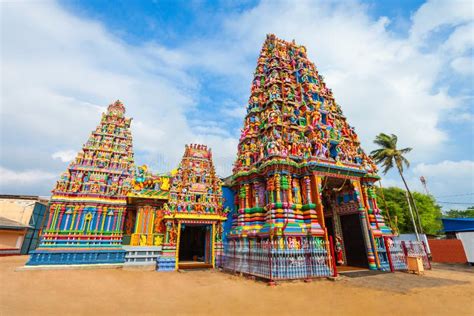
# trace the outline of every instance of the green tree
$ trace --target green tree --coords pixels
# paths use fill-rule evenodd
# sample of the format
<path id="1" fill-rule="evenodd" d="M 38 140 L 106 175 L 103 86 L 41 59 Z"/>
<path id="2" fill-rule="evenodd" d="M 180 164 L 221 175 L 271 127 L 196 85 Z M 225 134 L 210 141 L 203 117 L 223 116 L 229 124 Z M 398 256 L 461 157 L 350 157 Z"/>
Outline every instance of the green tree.
<path id="1" fill-rule="evenodd" d="M 383 173 L 385 174 L 394 167 L 396 167 L 408 193 L 414 207 L 421 234 L 423 231 L 420 216 L 416 203 L 405 179 L 403 175 L 404 166 L 409 167 L 410 163 L 404 156 L 412 150 L 412 148 L 408 148 L 398 149 L 397 146 L 398 137 L 393 134 L 389 135 L 382 133 L 380 133 L 373 142 L 379 146 L 379 148 L 371 152 L 371 156 L 377 164 L 383 166 Z"/>
<path id="2" fill-rule="evenodd" d="M 474 218 L 474 206 L 470 206 L 465 210 L 459 210 L 451 209 L 451 210 L 446 212 L 443 217 L 450 218 Z"/>
<path id="3" fill-rule="evenodd" d="M 377 188 L 377 197 L 378 201 L 382 201 L 384 196 L 387 209 L 385 212 L 390 212 L 391 220 L 396 222 L 396 225 L 400 233 L 413 233 L 413 226 L 409 214 L 407 200 L 405 194 L 405 190 L 395 187 L 391 187 L 387 188 Z M 422 227 L 424 232 L 428 234 L 438 234 L 442 227 L 441 219 L 442 215 L 441 207 L 436 202 L 432 196 L 416 192 L 414 192 L 413 195 L 416 202 L 419 207 Z"/>

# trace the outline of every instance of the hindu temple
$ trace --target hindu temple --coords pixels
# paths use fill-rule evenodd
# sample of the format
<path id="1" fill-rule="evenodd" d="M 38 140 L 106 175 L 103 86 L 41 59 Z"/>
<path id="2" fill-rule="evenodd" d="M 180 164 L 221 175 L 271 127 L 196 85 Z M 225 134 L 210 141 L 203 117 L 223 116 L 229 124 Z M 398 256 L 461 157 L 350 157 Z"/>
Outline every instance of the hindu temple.
<path id="1" fill-rule="evenodd" d="M 304 46 L 278 39 L 275 35 L 268 35 L 258 58 L 232 176 L 225 179 L 226 184 L 216 175 L 211 149 L 201 144 L 186 145 L 182 159 L 175 169 L 158 175 L 144 165 L 135 165 L 130 127 L 132 119 L 125 116 L 125 107 L 119 100 L 109 105 L 99 124 L 53 189 L 49 207 L 49 219 L 38 248 L 32 252 L 28 265 L 97 264 L 114 264 L 126 266 L 148 266 L 159 271 L 193 268 L 220 268 L 272 280 L 334 276 L 336 266 L 388 270 L 390 258 L 385 237 L 393 235 L 391 229 L 387 227 L 376 199 L 374 185 L 379 179 L 375 165 L 362 148 L 358 137 L 313 63 L 309 60 Z"/>
<path id="2" fill-rule="evenodd" d="M 315 66 L 307 57 L 306 48 L 293 42 L 284 41 L 273 35 L 268 35 L 258 58 L 235 163 L 232 178 L 232 186 L 235 192 L 235 203 L 237 211 L 233 213 L 233 224 L 228 236 L 229 246 L 226 250 L 228 268 L 272 279 L 292 278 L 303 275 L 308 277 L 330 275 L 334 264 L 363 267 L 373 269 L 385 269 L 388 264 L 382 236 L 393 234 L 386 224 L 376 201 L 373 187 L 378 178 L 375 165 L 362 148 L 354 128 L 350 126 L 340 107 Z M 331 260 L 329 253 L 332 245 L 336 245 L 337 263 Z"/>
<path id="3" fill-rule="evenodd" d="M 146 165 L 135 167 L 130 130 L 131 119 L 125 117 L 125 107 L 119 100 L 108 107 L 99 124 L 75 159 L 58 181 L 53 191 L 49 207 L 49 220 L 39 246 L 31 255 L 28 265 L 69 264 L 101 264 L 150 265 L 160 271 L 166 271 L 190 267 L 215 267 L 222 259 L 223 250 L 222 239 L 222 222 L 226 220 L 227 209 L 223 209 L 222 182 L 216 175 L 212 159 L 212 151 L 204 145 L 187 145 L 181 162 L 177 168 L 166 174 L 153 174 Z"/>

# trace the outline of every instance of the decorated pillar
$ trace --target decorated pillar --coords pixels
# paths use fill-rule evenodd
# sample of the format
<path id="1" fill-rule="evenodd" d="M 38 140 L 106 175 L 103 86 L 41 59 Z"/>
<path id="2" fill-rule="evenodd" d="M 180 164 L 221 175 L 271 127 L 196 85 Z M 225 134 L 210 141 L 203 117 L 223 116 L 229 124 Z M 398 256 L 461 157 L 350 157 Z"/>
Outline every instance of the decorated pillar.
<path id="1" fill-rule="evenodd" d="M 61 225 L 63 216 L 66 209 L 66 207 L 64 206 L 62 206 L 59 213 L 59 217 L 57 221 L 55 229 L 58 230 L 62 229 L 61 228 Z"/>
<path id="2" fill-rule="evenodd" d="M 354 190 L 356 194 L 359 205 L 359 212 L 361 219 L 361 224 L 363 229 L 363 233 L 364 239 L 366 245 L 369 269 L 376 270 L 379 265 L 378 262 L 378 258 L 375 247 L 375 243 L 369 223 L 367 216 L 367 210 L 364 204 L 364 200 L 362 195 L 361 197 L 362 188 L 359 180 L 353 180 L 352 183 Z"/>
<path id="3" fill-rule="evenodd" d="M 69 224 L 69 227 L 66 229 L 73 230 L 74 230 L 75 223 L 76 221 L 76 217 L 78 212 L 79 206 L 75 206 L 73 209 L 71 221 Z"/>
<path id="4" fill-rule="evenodd" d="M 317 218 L 319 222 L 322 227 L 326 228 L 325 224 L 324 219 L 324 211 L 322 195 L 322 184 L 323 176 L 320 176 L 316 174 L 313 174 L 313 179 L 312 183 L 314 184 L 313 187 L 315 194 L 314 193 L 316 208 L 316 212 Z M 325 229 L 326 233 L 328 231 Z M 327 239 L 327 233 L 326 234 L 325 233 Z"/>
<path id="5" fill-rule="evenodd" d="M 254 203 L 254 207 L 259 207 L 259 194 L 260 192 L 259 187 L 259 183 L 257 182 L 253 182 L 252 185 L 253 189 L 252 192 L 253 190 Z"/>
<path id="6" fill-rule="evenodd" d="M 305 176 L 303 179 L 305 185 L 306 203 L 306 204 L 310 204 L 312 203 L 311 198 L 311 191 L 310 180 L 309 176 Z"/>
<path id="7" fill-rule="evenodd" d="M 274 192 L 275 188 L 274 183 L 274 178 L 272 177 L 268 177 L 267 182 L 267 191 L 269 196 L 268 197 L 268 204 L 270 204 L 274 203 Z"/>
<path id="8" fill-rule="evenodd" d="M 46 227 L 46 231 L 47 230 L 51 229 L 51 225 L 55 214 L 55 208 L 57 208 L 58 207 L 54 204 L 51 204 L 49 208 L 49 215 L 48 222 Z"/>
<path id="9" fill-rule="evenodd" d="M 103 232 L 104 231 L 105 223 L 107 219 L 108 208 L 107 207 L 103 207 L 102 212 L 101 226 L 100 230 Z"/>
<path id="10" fill-rule="evenodd" d="M 77 219 L 75 223 L 75 228 L 74 228 L 76 231 L 79 230 L 79 225 L 81 225 L 81 223 L 83 219 L 82 220 L 82 215 L 84 207 L 85 206 L 80 206 L 78 212 Z"/>
<path id="11" fill-rule="evenodd" d="M 274 176 L 275 187 L 276 195 L 276 203 L 281 203 L 281 175 L 278 173 L 277 172 Z"/>
<path id="12" fill-rule="evenodd" d="M 286 191 L 287 193 L 287 198 L 289 206 L 290 207 L 291 207 L 293 203 L 292 186 L 292 179 L 291 175 L 288 175 L 287 177 L 288 187 Z"/>
<path id="13" fill-rule="evenodd" d="M 245 184 L 244 187 L 244 193 L 245 191 L 244 200 L 244 207 L 245 209 L 250 208 L 250 186 L 249 184 Z"/>

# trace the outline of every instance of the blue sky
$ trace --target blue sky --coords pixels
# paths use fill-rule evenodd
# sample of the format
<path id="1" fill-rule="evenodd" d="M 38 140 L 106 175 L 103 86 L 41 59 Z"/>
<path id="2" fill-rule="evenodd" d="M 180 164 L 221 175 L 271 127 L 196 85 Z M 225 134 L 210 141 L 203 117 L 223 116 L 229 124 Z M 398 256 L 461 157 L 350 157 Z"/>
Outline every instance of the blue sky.
<path id="1" fill-rule="evenodd" d="M 133 121 L 132 128 L 137 163 L 144 163 L 161 172 L 178 164 L 185 143 L 204 142 L 213 148 L 218 173 L 223 176 L 229 175 L 234 158 L 256 60 L 267 32 L 288 40 L 294 39 L 307 47 L 309 56 L 323 75 L 351 124 L 355 127 L 367 152 L 373 149 L 372 140 L 380 131 L 399 135 L 400 145 L 414 148 L 409 157 L 412 164 L 407 173 L 408 181 L 417 190 L 422 190 L 418 179 L 422 174 L 427 179 L 430 190 L 435 196 L 465 195 L 439 200 L 463 204 L 449 206 L 461 208 L 474 201 L 473 122 L 473 75 L 474 23 L 472 3 L 467 1 L 125 1 L 31 1 L 2 3 L 2 107 L 0 167 L 0 193 L 48 195 L 56 180 L 99 121 L 101 111 L 115 99 L 123 100 Z M 384 176 L 384 186 L 402 185 L 396 173 Z"/>

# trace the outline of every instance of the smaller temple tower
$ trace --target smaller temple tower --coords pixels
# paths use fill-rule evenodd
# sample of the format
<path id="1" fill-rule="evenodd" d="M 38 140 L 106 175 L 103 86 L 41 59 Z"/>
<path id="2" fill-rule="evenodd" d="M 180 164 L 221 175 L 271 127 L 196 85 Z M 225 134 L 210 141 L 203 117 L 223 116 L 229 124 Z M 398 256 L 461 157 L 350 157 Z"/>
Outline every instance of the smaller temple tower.
<path id="1" fill-rule="evenodd" d="M 125 107 L 119 100 L 108 106 L 107 112 L 103 114 L 100 123 L 90 136 L 88 140 L 60 178 L 52 192 L 51 200 L 49 206 L 49 217 L 46 229 L 43 233 L 39 247 L 31 255 L 28 265 L 108 263 L 123 262 L 124 252 L 122 248 L 122 236 L 127 200 L 134 163 L 132 144 L 132 138 L 130 130 L 131 118 L 125 118 Z"/>
<path id="2" fill-rule="evenodd" d="M 172 173 L 172 177 L 169 200 L 164 211 L 164 220 L 166 228 L 165 240 L 163 246 L 163 254 L 158 260 L 158 271 L 170 270 L 170 267 L 183 269 L 197 267 L 215 267 L 222 258 L 222 222 L 226 220 L 226 214 L 222 206 L 222 181 L 216 176 L 212 158 L 212 152 L 204 145 L 193 144 L 185 146 L 185 152 L 178 168 Z"/>

